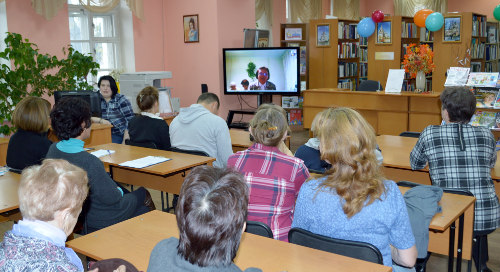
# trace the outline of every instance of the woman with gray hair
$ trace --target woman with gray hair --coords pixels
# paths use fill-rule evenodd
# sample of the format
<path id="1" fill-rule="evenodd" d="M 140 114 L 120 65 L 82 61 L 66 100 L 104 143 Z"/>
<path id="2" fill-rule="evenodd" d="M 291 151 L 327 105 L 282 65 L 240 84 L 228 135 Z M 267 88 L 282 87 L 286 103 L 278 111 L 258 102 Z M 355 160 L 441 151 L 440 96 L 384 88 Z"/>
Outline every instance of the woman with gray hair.
<path id="1" fill-rule="evenodd" d="M 5 233 L 3 241 L 0 245 L 0 271 L 83 271 L 83 267 L 80 259 L 73 250 L 65 247 L 66 238 L 71 234 L 82 209 L 82 205 L 88 194 L 88 184 L 87 173 L 80 168 L 62 160 L 47 159 L 40 165 L 29 167 L 23 171 L 18 192 L 20 209 L 23 219 L 13 226 L 12 230 Z"/>

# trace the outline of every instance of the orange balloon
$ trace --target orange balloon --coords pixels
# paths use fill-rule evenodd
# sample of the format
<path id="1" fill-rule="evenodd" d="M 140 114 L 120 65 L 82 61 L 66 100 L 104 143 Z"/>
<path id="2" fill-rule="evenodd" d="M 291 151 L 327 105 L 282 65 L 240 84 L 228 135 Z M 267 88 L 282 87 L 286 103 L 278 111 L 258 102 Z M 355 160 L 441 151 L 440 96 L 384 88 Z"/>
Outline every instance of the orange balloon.
<path id="1" fill-rule="evenodd" d="M 415 24 L 419 27 L 425 27 L 425 23 L 427 16 L 435 12 L 429 9 L 423 9 L 418 11 L 417 11 L 414 16 L 414 20 Z"/>

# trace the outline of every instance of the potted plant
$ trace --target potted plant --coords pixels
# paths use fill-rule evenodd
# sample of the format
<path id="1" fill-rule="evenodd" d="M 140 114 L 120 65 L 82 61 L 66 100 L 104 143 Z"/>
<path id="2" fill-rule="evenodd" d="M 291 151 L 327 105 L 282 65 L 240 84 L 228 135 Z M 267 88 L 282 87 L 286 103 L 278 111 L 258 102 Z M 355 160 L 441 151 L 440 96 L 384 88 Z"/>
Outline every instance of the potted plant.
<path id="1" fill-rule="evenodd" d="M 5 64 L 0 66 L 0 134 L 8 135 L 16 129 L 11 125 L 12 113 L 17 103 L 27 96 L 41 96 L 44 94 L 52 95 L 54 91 L 61 90 L 89 90 L 93 88 L 87 81 L 87 75 L 91 74 L 95 76 L 100 65 L 92 60 L 92 56 L 82 54 L 71 47 L 63 48 L 65 58 L 59 59 L 55 56 L 40 53 L 36 44 L 30 43 L 28 39 L 23 39 L 20 34 L 13 33 L 9 33 L 5 39 L 6 49 L 0 53 L 0 58 L 4 59 L 12 63 L 12 69 Z"/>

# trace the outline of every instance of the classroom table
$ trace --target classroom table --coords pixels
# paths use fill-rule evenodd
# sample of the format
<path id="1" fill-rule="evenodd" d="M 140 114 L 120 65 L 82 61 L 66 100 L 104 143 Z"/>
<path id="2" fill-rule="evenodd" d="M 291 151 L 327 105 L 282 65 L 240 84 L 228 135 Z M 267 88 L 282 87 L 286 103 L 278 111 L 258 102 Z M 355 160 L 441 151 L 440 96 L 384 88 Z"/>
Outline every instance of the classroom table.
<path id="1" fill-rule="evenodd" d="M 84 255 L 99 260 L 111 258 L 122 258 L 134 264 L 139 270 L 146 271 L 152 249 L 159 241 L 171 237 L 178 237 L 178 232 L 175 215 L 155 210 L 148 213 L 122 222 L 67 242 L 67 246 Z M 257 267 L 265 271 L 380 271 L 392 271 L 392 268 L 385 266 L 318 250 L 284 242 L 247 233 L 243 233 L 239 249 L 234 263 L 243 270 L 249 267 Z"/>
<path id="2" fill-rule="evenodd" d="M 180 153 L 168 151 L 111 143 L 107 144 L 94 146 L 92 151 L 101 149 L 114 151 L 116 152 L 99 158 L 104 163 L 105 167 L 109 167 L 109 171 L 115 181 L 140 186 L 174 194 L 179 194 L 184 179 L 189 170 L 200 165 L 212 165 L 215 158 Z M 120 163 L 145 157 L 147 156 L 160 156 L 172 159 L 171 160 L 161 163 L 140 169 L 120 166 Z"/>
<path id="3" fill-rule="evenodd" d="M 248 149 L 249 147 L 253 145 L 253 143 L 250 139 L 250 135 L 249 131 L 244 130 L 240 129 L 229 129 L 231 139 L 232 147 L 234 153 Z M 291 136 L 287 136 L 285 140 L 285 143 L 290 150 L 290 140 Z"/>
<path id="4" fill-rule="evenodd" d="M 4 222 L 9 220 L 13 216 L 18 219 L 18 213 L 8 214 L 4 214 L 13 211 L 19 208 L 18 190 L 20 178 L 21 175 L 16 173 L 11 172 L 7 172 L 2 176 L 0 176 L 0 213 L 4 213 L 0 217 L 0 222 Z"/>
<path id="5" fill-rule="evenodd" d="M 9 140 L 9 138 L 5 137 L 0 137 L 0 166 L 2 166 L 6 165 L 6 159 L 8 146 Z"/>

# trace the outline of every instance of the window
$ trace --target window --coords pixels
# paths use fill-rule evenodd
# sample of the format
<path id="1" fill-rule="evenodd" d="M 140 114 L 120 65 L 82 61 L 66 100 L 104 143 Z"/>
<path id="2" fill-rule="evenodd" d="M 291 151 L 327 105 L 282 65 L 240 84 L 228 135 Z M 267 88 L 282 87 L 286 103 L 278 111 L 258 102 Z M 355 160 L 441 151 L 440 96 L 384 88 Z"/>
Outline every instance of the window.
<path id="1" fill-rule="evenodd" d="M 4 51 L 6 47 L 6 45 L 4 41 L 7 35 L 8 28 L 7 27 L 6 1 L 0 1 L 0 52 Z M 10 67 L 11 63 L 8 61 L 4 59 L 0 59 L 0 65 L 4 64 Z"/>
<path id="2" fill-rule="evenodd" d="M 96 62 L 100 64 L 97 77 L 89 80 L 95 84 L 100 76 L 109 74 L 111 71 L 116 70 L 120 67 L 120 50 L 119 21 L 119 13 L 116 11 L 119 6 L 112 11 L 107 13 L 97 13 L 91 12 L 78 5 L 79 0 L 68 0 L 70 37 L 71 45 L 78 51 L 84 54 L 90 53 Z"/>

